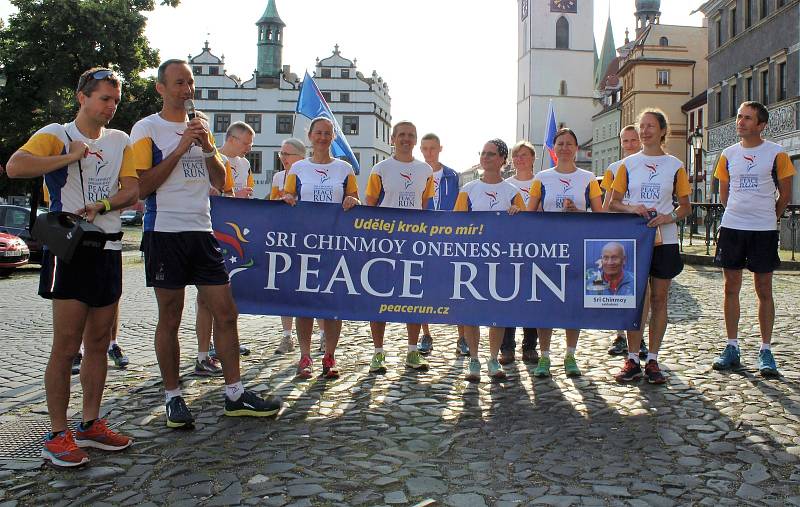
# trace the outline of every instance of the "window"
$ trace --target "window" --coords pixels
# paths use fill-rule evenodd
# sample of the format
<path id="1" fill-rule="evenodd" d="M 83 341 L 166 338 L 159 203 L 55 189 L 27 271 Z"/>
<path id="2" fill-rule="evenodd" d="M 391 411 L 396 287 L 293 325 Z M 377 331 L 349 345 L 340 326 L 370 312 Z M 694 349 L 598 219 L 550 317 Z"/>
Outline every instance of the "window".
<path id="1" fill-rule="evenodd" d="M 211 90 L 208 90 L 208 97 L 206 97 L 210 100 L 218 100 L 219 98 L 219 94 L 218 90 L 213 89 L 209 89 Z"/>
<path id="2" fill-rule="evenodd" d="M 563 80 L 560 82 L 559 93 L 562 97 L 563 96 L 567 95 L 567 84 L 565 80 Z"/>
<path id="3" fill-rule="evenodd" d="M 215 133 L 222 133 L 226 132 L 231 122 L 231 115 L 226 113 L 215 113 L 214 130 Z"/>
<path id="4" fill-rule="evenodd" d="M 7 208 L 5 219 L 5 227 L 22 228 L 27 228 L 29 221 L 29 214 L 27 211 L 21 210 L 14 208 Z"/>
<path id="5" fill-rule="evenodd" d="M 721 19 L 719 18 L 715 20 L 716 42 L 716 46 L 718 47 L 722 45 L 723 40 L 722 33 L 722 28 Z"/>
<path id="6" fill-rule="evenodd" d="M 331 78 L 331 69 L 329 68 L 324 68 L 322 69 L 321 70 L 321 77 L 324 78 Z"/>
<path id="7" fill-rule="evenodd" d="M 701 127 L 705 126 L 703 124 L 703 109 L 699 109 L 697 113 L 698 113 L 697 127 L 703 128 Z"/>
<path id="8" fill-rule="evenodd" d="M 745 97 L 745 101 L 749 101 L 753 100 L 753 83 L 752 76 L 748 76 L 745 80 L 745 91 L 744 89 Z"/>
<path id="9" fill-rule="evenodd" d="M 340 102 L 350 102 L 350 94 L 345 92 L 341 92 L 340 95 Z"/>
<path id="10" fill-rule="evenodd" d="M 695 129 L 695 115 L 692 111 L 689 115 L 689 123 L 688 130 L 692 133 Z"/>
<path id="11" fill-rule="evenodd" d="M 769 9 L 769 0 L 761 0 L 760 4 L 760 19 L 767 17 Z"/>
<path id="12" fill-rule="evenodd" d="M 273 163 L 273 171 L 276 172 L 280 171 L 283 167 L 279 157 L 279 152 L 274 152 Z"/>
<path id="13" fill-rule="evenodd" d="M 730 25 L 729 30 L 731 37 L 735 37 L 737 33 L 737 25 L 736 8 L 734 7 L 729 10 L 730 16 L 729 15 Z"/>
<path id="14" fill-rule="evenodd" d="M 744 0 L 744 10 L 745 8 L 744 17 L 745 29 L 750 27 L 752 24 L 752 4 L 753 0 Z"/>
<path id="15" fill-rule="evenodd" d="M 245 123 L 251 126 L 256 133 L 261 133 L 261 114 L 245 114 Z"/>
<path id="16" fill-rule="evenodd" d="M 344 78 L 348 78 L 350 77 L 350 73 L 349 69 L 342 69 L 341 72 L 341 77 Z"/>
<path id="17" fill-rule="evenodd" d="M 721 91 L 717 91 L 715 94 L 715 117 L 716 121 L 721 121 L 722 117 L 722 100 Z"/>
<path id="18" fill-rule="evenodd" d="M 262 174 L 262 152 L 258 151 L 251 151 L 245 155 L 246 159 L 250 162 L 251 168 L 251 172 L 254 174 Z"/>
<path id="19" fill-rule="evenodd" d="M 197 100 L 203 99 L 202 98 L 202 90 L 200 89 L 195 89 L 194 95 L 194 99 Z"/>
<path id="20" fill-rule="evenodd" d="M 769 85 L 769 74 L 768 70 L 765 70 L 760 73 L 761 85 L 761 103 L 765 105 L 770 104 Z"/>
<path id="21" fill-rule="evenodd" d="M 737 85 L 732 83 L 729 87 L 729 115 L 732 117 L 736 116 L 738 108 L 737 95 Z"/>
<path id="22" fill-rule="evenodd" d="M 326 103 L 330 103 L 331 101 L 331 92 L 321 92 Z"/>
<path id="23" fill-rule="evenodd" d="M 778 79 L 777 100 L 780 101 L 786 99 L 787 95 L 787 83 L 786 66 L 786 62 L 782 62 L 777 65 L 778 75 Z"/>
<path id="24" fill-rule="evenodd" d="M 194 75 L 201 75 L 202 73 L 202 66 L 193 66 L 193 70 L 192 71 Z"/>
<path id="25" fill-rule="evenodd" d="M 786 0 L 777 0 L 777 8 L 781 8 L 781 7 L 785 6 L 786 2 Z"/>
<path id="26" fill-rule="evenodd" d="M 277 115 L 276 126 L 276 133 L 281 134 L 293 134 L 293 115 Z"/>
<path id="27" fill-rule="evenodd" d="M 669 42 L 667 37 L 660 37 L 659 42 L 659 46 L 664 47 L 669 46 Z"/>
<path id="28" fill-rule="evenodd" d="M 569 23 L 567 19 L 563 16 L 558 19 L 556 26 L 556 49 L 569 49 Z"/>
<path id="29" fill-rule="evenodd" d="M 338 159 L 347 162 L 348 164 L 352 164 L 349 158 L 345 156 L 339 156 Z M 356 160 L 359 164 L 360 166 L 360 153 L 358 152 L 353 152 L 354 156 Z"/>
<path id="30" fill-rule="evenodd" d="M 209 75 L 219 75 L 219 67 L 215 66 L 209 66 Z"/>
<path id="31" fill-rule="evenodd" d="M 343 131 L 345 135 L 357 135 L 359 132 L 359 116 L 343 116 Z"/>
<path id="32" fill-rule="evenodd" d="M 657 85 L 669 85 L 670 83 L 670 71 L 668 70 L 657 70 Z"/>

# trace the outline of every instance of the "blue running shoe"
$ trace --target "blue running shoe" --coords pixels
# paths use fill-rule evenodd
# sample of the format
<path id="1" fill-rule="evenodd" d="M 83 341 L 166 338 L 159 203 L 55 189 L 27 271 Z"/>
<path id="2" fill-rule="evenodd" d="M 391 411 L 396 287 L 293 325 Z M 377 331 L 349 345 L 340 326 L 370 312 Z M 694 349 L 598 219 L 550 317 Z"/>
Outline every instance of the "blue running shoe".
<path id="1" fill-rule="evenodd" d="M 763 349 L 759 352 L 758 363 L 758 369 L 762 376 L 767 377 L 776 377 L 780 375 L 775 361 L 770 349 Z"/>
<path id="2" fill-rule="evenodd" d="M 712 364 L 712 368 L 716 370 L 728 370 L 740 367 L 740 352 L 738 348 L 732 345 L 727 345 L 720 355 Z"/>
<path id="3" fill-rule="evenodd" d="M 459 337 L 457 344 L 457 349 L 459 354 L 463 356 L 469 356 L 469 349 L 465 338 L 462 336 L 463 337 Z"/>
<path id="4" fill-rule="evenodd" d="M 419 342 L 418 346 L 418 350 L 421 354 L 425 355 L 430 354 L 433 348 L 433 341 L 431 336 L 427 334 L 423 334 Z"/>

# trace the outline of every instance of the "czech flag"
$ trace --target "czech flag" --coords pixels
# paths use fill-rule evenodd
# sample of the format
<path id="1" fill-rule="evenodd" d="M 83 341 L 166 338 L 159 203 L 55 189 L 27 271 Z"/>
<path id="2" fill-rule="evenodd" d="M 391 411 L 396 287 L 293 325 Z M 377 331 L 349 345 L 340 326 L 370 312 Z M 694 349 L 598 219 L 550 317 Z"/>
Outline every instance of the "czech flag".
<path id="1" fill-rule="evenodd" d="M 550 164 L 547 168 L 556 166 L 558 160 L 554 150 L 554 139 L 557 132 L 557 127 L 554 109 L 552 99 L 549 103 L 543 145 L 550 159 Z"/>
<path id="2" fill-rule="evenodd" d="M 310 119 L 314 119 L 321 116 L 329 118 L 333 122 L 335 134 L 335 138 L 332 144 L 332 152 L 335 157 L 346 157 L 353 167 L 355 173 L 359 174 L 360 170 L 360 166 L 335 117 L 319 89 L 310 75 L 306 72 L 301 86 L 296 107 L 296 112 Z"/>

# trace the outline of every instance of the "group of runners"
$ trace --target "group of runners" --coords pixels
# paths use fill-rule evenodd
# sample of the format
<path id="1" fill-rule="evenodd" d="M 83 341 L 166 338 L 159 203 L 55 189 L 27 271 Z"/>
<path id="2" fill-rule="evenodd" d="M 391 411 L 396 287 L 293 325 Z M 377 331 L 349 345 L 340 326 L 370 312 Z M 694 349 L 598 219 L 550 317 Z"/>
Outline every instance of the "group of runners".
<path id="1" fill-rule="evenodd" d="M 282 407 L 279 397 L 258 395 L 241 383 L 239 361 L 238 314 L 220 249 L 212 233 L 209 193 L 252 198 L 252 179 L 244 156 L 253 145 L 253 130 L 239 122 L 229 128 L 222 151 L 216 148 L 207 120 L 188 117 L 183 103 L 195 95 L 192 69 L 184 60 L 168 60 L 159 67 L 156 88 L 164 102 L 161 111 L 136 122 L 130 134 L 107 128 L 121 98 L 121 82 L 111 69 L 93 68 L 82 74 L 75 93 L 81 107 L 73 123 L 48 125 L 37 132 L 8 160 L 8 176 L 22 178 L 44 176 L 53 211 L 75 211 L 110 234 L 121 232 L 119 211 L 144 198 L 146 203 L 142 242 L 147 286 L 153 287 L 158 307 L 155 348 L 165 391 L 166 425 L 172 428 L 192 427 L 194 419 L 179 386 L 179 331 L 187 285 L 196 285 L 198 350 L 195 372 L 224 375 L 224 415 L 270 417 Z M 329 118 L 313 119 L 309 128 L 310 157 L 304 141 L 294 138 L 283 141 L 279 154 L 284 170 L 275 175 L 270 197 L 292 205 L 300 201 L 335 203 L 347 210 L 359 205 L 456 212 L 497 211 L 518 212 L 621 212 L 638 214 L 659 230 L 653 253 L 643 318 L 648 320 L 648 347 L 643 347 L 643 331 L 620 331 L 609 352 L 627 355 L 615 380 L 628 383 L 644 376 L 655 385 L 666 382 L 657 361 L 667 322 L 667 301 L 671 280 L 682 271 L 676 223 L 691 214 L 689 179 L 681 161 L 663 151 L 669 125 L 663 111 L 643 110 L 636 126 L 625 126 L 620 135 L 625 158 L 608 169 L 602 183 L 575 164 L 579 143 L 574 131 L 562 127 L 554 138 L 555 166 L 534 174 L 535 149 L 528 141 L 520 141 L 510 149 L 500 138 L 487 141 L 480 152 L 481 178 L 459 188 L 458 174 L 438 161 L 443 145 L 434 133 L 420 138 L 424 161 L 414 159 L 418 131 L 413 123 L 401 120 L 391 131 L 394 154 L 373 167 L 362 204 L 352 166 L 330 155 L 335 130 Z M 53 343 L 44 381 L 52 428 L 43 445 L 42 457 L 58 466 L 80 466 L 90 459 L 84 447 L 118 451 L 131 445 L 132 439 L 109 428 L 99 413 L 107 366 L 106 357 L 116 322 L 122 286 L 121 242 L 109 240 L 103 249 L 81 248 L 69 264 L 45 250 L 38 294 L 53 301 Z M 780 146 L 760 138 L 768 120 L 767 110 L 760 103 L 746 102 L 739 109 L 736 126 L 741 142 L 725 150 L 715 171 L 725 209 L 715 257 L 725 276 L 724 310 L 728 342 L 713 368 L 726 370 L 741 365 L 738 338 L 739 298 L 743 267 L 754 273 L 762 342 L 757 365 L 764 375 L 779 374 L 770 350 L 774 311 L 771 286 L 772 272 L 779 265 L 776 223 L 790 200 L 793 166 Z M 535 364 L 534 377 L 551 376 L 551 329 L 523 329 L 522 360 Z M 489 328 L 488 376 L 497 379 L 506 377 L 502 366 L 515 360 L 515 328 Z M 428 326 L 407 323 L 406 367 L 426 370 L 434 343 Z M 83 392 L 82 422 L 73 432 L 67 425 L 71 365 L 82 345 L 84 358 L 80 376 Z M 321 320 L 322 377 L 338 377 L 335 355 L 343 322 Z M 469 357 L 466 380 L 480 381 L 479 326 L 459 326 L 458 353 Z M 313 318 L 295 319 L 300 352 L 296 375 L 304 379 L 313 376 L 312 344 Z M 386 372 L 385 322 L 370 322 L 374 351 L 368 370 Z M 580 329 L 567 329 L 563 366 L 568 376 L 581 375 L 576 358 Z M 283 317 L 283 336 L 276 353 L 294 351 L 291 317 Z M 576 190 L 572 199 L 557 199 L 556 189 L 566 178 Z M 510 156 L 517 171 L 514 177 L 502 180 Z M 620 274 L 604 274 L 611 289 L 620 285 Z"/>

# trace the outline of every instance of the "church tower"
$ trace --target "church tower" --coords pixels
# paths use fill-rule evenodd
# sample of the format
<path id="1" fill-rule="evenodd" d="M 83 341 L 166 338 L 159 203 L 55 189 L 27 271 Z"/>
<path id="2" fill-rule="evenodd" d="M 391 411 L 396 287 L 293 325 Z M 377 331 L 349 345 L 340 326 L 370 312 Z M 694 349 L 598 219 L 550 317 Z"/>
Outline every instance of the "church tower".
<path id="1" fill-rule="evenodd" d="M 276 7 L 275 0 L 269 0 L 265 11 L 256 24 L 258 28 L 258 50 L 256 75 L 257 87 L 262 88 L 274 88 L 278 86 L 282 67 L 283 29 L 286 25 L 279 16 Z"/>
<path id="2" fill-rule="evenodd" d="M 595 80 L 595 50 L 593 16 L 593 0 L 518 0 L 518 79 L 517 138 L 530 140 L 537 148 L 537 158 L 540 158 L 548 107 L 550 100 L 554 105 L 557 126 L 565 126 L 575 130 L 580 145 L 586 144 L 592 137 L 592 117 L 596 110 L 593 100 Z M 581 166 L 588 166 L 589 162 L 585 160 Z"/>

